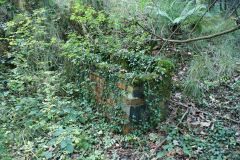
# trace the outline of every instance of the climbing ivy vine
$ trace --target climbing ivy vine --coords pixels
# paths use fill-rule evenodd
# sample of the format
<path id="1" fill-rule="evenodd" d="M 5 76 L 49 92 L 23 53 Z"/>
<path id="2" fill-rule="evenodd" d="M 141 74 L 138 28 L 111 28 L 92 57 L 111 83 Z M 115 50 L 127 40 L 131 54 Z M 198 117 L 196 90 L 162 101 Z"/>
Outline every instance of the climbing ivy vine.
<path id="1" fill-rule="evenodd" d="M 66 71 L 68 74 L 72 75 L 81 89 L 80 90 L 82 97 L 85 97 L 88 102 L 94 102 L 93 106 L 98 106 L 98 102 L 94 101 L 94 95 L 91 89 L 94 84 L 94 82 L 89 79 L 90 74 L 94 72 L 106 81 L 104 85 L 104 93 L 101 93 L 101 97 L 106 101 L 110 95 L 113 101 L 116 105 L 115 107 L 110 107 L 104 102 L 103 102 L 101 111 L 111 113 L 112 121 L 123 125 L 127 121 L 122 118 L 124 114 L 121 110 L 121 101 L 118 97 L 123 97 L 126 92 L 119 89 L 116 85 L 121 79 L 125 81 L 126 85 L 138 86 L 140 85 L 145 88 L 145 97 L 148 97 L 147 103 L 150 109 L 151 119 L 152 124 L 147 124 L 148 128 L 162 119 L 160 118 L 162 113 L 159 104 L 161 102 L 165 102 L 170 94 L 171 78 L 170 73 L 173 67 L 170 61 L 156 59 L 147 73 L 144 73 L 148 64 L 152 61 L 152 57 L 148 55 L 151 49 L 151 46 L 145 44 L 145 40 L 148 36 L 147 32 L 137 33 L 138 28 L 134 21 L 127 23 L 119 23 L 125 19 L 111 17 L 102 11 L 96 11 L 90 6 L 86 7 L 81 4 L 76 2 L 71 18 L 75 24 L 82 28 L 81 32 L 76 32 L 69 35 L 69 39 L 63 46 L 64 53 L 62 55 L 68 58 L 70 63 Z M 114 91 L 114 94 L 111 92 L 106 91 Z"/>

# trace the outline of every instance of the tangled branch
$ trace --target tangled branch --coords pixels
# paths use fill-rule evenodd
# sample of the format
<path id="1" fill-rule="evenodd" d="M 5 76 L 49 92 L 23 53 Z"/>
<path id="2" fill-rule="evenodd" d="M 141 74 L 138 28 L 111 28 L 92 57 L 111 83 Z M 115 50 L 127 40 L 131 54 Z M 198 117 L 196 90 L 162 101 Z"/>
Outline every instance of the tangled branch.
<path id="1" fill-rule="evenodd" d="M 236 31 L 240 29 L 240 25 L 239 24 L 235 27 L 231 29 L 224 31 L 214 34 L 200 37 L 194 38 L 193 39 L 179 40 L 169 39 L 163 38 L 151 32 L 146 28 L 137 22 L 137 26 L 138 25 L 144 30 L 148 32 L 154 36 L 158 38 L 159 39 L 151 39 L 151 41 L 165 41 L 175 43 L 187 43 L 201 40 L 205 40 L 213 38 L 226 34 Z"/>

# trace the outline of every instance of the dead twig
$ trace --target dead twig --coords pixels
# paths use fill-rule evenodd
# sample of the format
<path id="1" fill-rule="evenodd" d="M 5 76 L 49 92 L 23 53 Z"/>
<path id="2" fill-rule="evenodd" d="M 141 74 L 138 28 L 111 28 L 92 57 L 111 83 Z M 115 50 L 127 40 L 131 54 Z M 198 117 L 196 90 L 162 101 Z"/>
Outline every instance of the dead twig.
<path id="1" fill-rule="evenodd" d="M 230 118 L 217 115 L 214 115 L 214 116 L 225 119 L 231 121 L 235 123 L 240 124 L 240 122 Z M 200 110 L 196 108 L 195 108 L 197 112 L 198 112 L 202 113 L 206 115 L 211 115 L 209 116 L 213 117 L 213 115 L 210 113 Z M 175 103 L 186 108 L 188 108 L 190 107 L 180 102 L 177 102 L 171 101 L 169 102 Z"/>
<path id="2" fill-rule="evenodd" d="M 152 152 L 150 157 L 154 156 L 157 150 L 167 141 L 167 137 L 165 138 L 160 142 L 159 142 L 155 148 Z M 185 113 L 184 113 L 176 127 L 177 129 L 178 127 L 183 121 L 186 116 L 189 112 L 189 108 L 188 107 Z"/>
<path id="3" fill-rule="evenodd" d="M 167 137 L 165 138 L 160 142 L 159 142 L 151 154 L 150 158 L 151 157 L 154 156 L 155 152 L 156 154 L 157 149 L 161 147 L 167 140 Z"/>
<path id="4" fill-rule="evenodd" d="M 180 120 L 181 121 L 177 124 L 176 129 L 183 121 L 183 120 L 189 112 L 189 108 L 188 107 L 186 112 L 185 112 Z"/>

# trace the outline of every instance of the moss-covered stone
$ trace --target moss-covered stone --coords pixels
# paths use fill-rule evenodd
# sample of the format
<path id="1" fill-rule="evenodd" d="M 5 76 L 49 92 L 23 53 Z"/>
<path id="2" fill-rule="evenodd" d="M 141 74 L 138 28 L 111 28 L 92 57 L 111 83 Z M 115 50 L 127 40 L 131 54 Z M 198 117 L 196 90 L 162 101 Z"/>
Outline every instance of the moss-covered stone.
<path id="1" fill-rule="evenodd" d="M 159 68 L 163 68 L 167 70 L 169 72 L 171 72 L 174 66 L 173 65 L 170 61 L 166 60 L 158 60 L 158 66 Z"/>

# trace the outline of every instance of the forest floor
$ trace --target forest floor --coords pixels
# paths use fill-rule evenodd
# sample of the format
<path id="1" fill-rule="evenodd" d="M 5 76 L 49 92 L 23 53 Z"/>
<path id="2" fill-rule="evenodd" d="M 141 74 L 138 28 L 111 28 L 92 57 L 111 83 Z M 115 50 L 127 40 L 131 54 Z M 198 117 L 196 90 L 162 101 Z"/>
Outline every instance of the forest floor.
<path id="1" fill-rule="evenodd" d="M 109 150 L 108 154 L 112 155 L 113 151 L 117 152 L 121 159 L 199 159 L 240 159 L 240 89 L 238 83 L 238 88 L 236 86 L 240 79 L 240 73 L 236 73 L 235 75 L 218 85 L 212 86 L 204 95 L 200 101 L 192 101 L 185 96 L 181 87 L 173 91 L 169 104 L 169 108 L 170 110 L 168 119 L 162 123 L 155 129 L 145 135 L 144 138 L 140 139 L 137 146 L 132 145 L 128 143 L 117 143 L 114 147 Z M 173 75 L 173 81 L 181 85 L 188 72 L 188 68 L 184 63 L 179 69 L 178 74 Z M 165 129 L 169 126 L 174 127 L 167 133 Z M 146 146 L 141 146 L 141 141 L 146 141 Z M 147 146 L 147 150 L 143 148 Z"/>
<path id="2" fill-rule="evenodd" d="M 216 85 L 213 84 L 199 101 L 192 101 L 183 94 L 182 84 L 188 70 L 185 64 L 180 65 L 179 70 L 173 77 L 174 82 L 180 85 L 173 90 L 172 96 L 169 102 L 169 117 L 155 128 L 147 132 L 122 134 L 112 132 L 111 127 L 111 122 L 104 118 L 104 114 L 92 111 L 90 107 L 78 108 L 87 104 L 74 98 L 72 92 L 77 91 L 73 83 L 64 84 L 61 91 L 57 89 L 61 84 L 61 75 L 58 71 L 52 72 L 48 71 L 40 72 L 30 76 L 25 73 L 21 75 L 17 75 L 9 70 L 2 71 L 0 77 L 0 86 L 1 94 L 0 111 L 1 115 L 0 124 L 0 159 L 90 159 L 119 159 L 123 160 L 140 159 L 211 159 L 240 159 L 240 86 L 239 88 L 240 72 Z M 19 87 L 22 83 L 23 79 L 29 79 L 29 86 L 24 90 Z M 69 97 L 61 97 L 57 94 L 65 90 L 68 93 Z M 11 90 L 8 89 L 9 85 L 13 85 Z M 16 80 L 17 77 L 21 79 Z"/>

